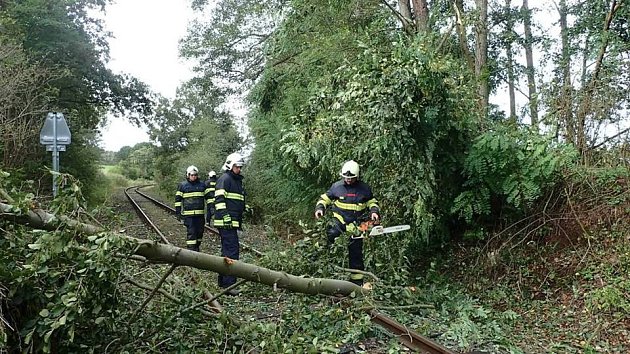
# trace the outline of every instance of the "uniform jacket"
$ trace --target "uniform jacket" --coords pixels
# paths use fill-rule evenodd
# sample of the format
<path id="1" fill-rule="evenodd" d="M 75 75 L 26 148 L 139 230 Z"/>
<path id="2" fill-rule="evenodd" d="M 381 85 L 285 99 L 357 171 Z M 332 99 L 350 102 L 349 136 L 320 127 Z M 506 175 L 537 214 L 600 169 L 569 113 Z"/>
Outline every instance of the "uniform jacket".
<path id="1" fill-rule="evenodd" d="M 186 217 L 199 216 L 204 217 L 204 209 L 207 199 L 205 183 L 202 182 L 197 179 L 194 183 L 188 180 L 179 183 L 175 198 L 175 204 L 176 214 Z"/>
<path id="2" fill-rule="evenodd" d="M 235 174 L 231 171 L 227 171 L 221 175 L 217 181 L 214 197 L 215 201 L 214 202 L 215 211 L 214 218 L 214 226 L 219 227 L 223 226 L 223 219 L 224 215 L 229 214 L 232 220 L 232 227 L 237 228 L 241 228 L 241 225 L 245 208 L 245 198 L 246 194 L 242 184 L 243 176 Z"/>
<path id="3" fill-rule="evenodd" d="M 377 200 L 374 198 L 370 187 L 365 183 L 361 181 L 357 181 L 351 185 L 345 184 L 342 180 L 333 184 L 327 192 L 321 195 L 316 205 L 316 209 L 323 210 L 330 206 L 334 217 L 344 224 L 347 224 L 355 222 L 368 211 L 376 213 L 380 213 L 380 211 Z"/>
<path id="4" fill-rule="evenodd" d="M 206 190 L 205 188 L 205 193 L 207 197 L 206 203 L 207 205 L 207 219 L 209 223 L 211 219 L 209 219 L 211 215 L 214 211 L 214 196 L 216 188 L 216 180 L 217 180 L 216 176 L 214 177 L 209 177 L 205 182 Z"/>

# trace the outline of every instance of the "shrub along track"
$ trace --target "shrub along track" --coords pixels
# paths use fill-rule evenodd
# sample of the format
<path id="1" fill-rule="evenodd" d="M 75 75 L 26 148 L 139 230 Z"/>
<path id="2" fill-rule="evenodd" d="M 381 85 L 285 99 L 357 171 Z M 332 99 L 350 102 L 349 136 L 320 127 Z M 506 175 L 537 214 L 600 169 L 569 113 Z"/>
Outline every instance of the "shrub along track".
<path id="1" fill-rule="evenodd" d="M 173 239 L 177 240 L 174 245 L 185 247 L 184 237 L 174 238 L 173 234 L 177 233 L 173 227 L 174 221 L 173 217 L 164 217 L 164 212 L 174 214 L 175 210 L 164 203 L 138 190 L 149 185 L 129 187 L 125 191 L 125 195 L 133 206 L 140 218 L 151 227 L 160 238 L 160 242 L 169 243 Z M 400 340 L 403 345 L 413 350 L 423 353 L 450 354 L 454 352 L 427 338 L 413 331 L 389 317 L 370 308 L 368 313 L 372 322 L 381 326 Z M 280 310 L 282 309 L 276 306 L 267 313 L 256 315 L 256 321 L 277 317 Z M 242 248 L 257 257 L 263 255 L 263 253 L 242 242 L 241 243 Z M 153 291 L 154 294 L 175 267 L 173 266 L 162 278 Z M 277 306 L 282 295 L 276 300 L 272 297 L 255 300 L 265 303 L 275 302 Z M 218 235 L 218 231 L 206 225 L 206 231 L 214 236 Z M 214 300 L 211 309 L 215 311 L 221 311 L 222 307 Z M 206 291 L 206 299 L 214 297 Z M 181 230 L 181 225 L 177 224 L 177 229 Z M 162 227 L 169 231 L 162 232 Z M 149 301 L 149 297 L 145 302 Z"/>

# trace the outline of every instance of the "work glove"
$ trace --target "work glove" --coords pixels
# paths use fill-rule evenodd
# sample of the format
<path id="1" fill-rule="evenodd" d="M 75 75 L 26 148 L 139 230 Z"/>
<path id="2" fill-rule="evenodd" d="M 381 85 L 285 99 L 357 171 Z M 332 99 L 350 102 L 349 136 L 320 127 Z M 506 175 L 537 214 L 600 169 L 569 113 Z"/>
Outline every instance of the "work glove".
<path id="1" fill-rule="evenodd" d="M 254 214 L 253 208 L 249 205 L 246 204 L 245 207 L 245 212 L 251 215 L 252 217 Z"/>
<path id="2" fill-rule="evenodd" d="M 324 214 L 324 211 L 320 209 L 317 209 L 315 212 L 315 218 L 317 219 L 321 218 Z"/>
<path id="3" fill-rule="evenodd" d="M 222 219 L 223 221 L 223 227 L 226 229 L 231 229 L 232 227 L 232 219 L 230 215 L 229 214 L 225 214 Z"/>
<path id="4" fill-rule="evenodd" d="M 355 223 L 350 223 L 346 225 L 346 232 L 348 233 L 354 238 L 360 235 L 361 233 L 361 232 L 358 227 Z"/>

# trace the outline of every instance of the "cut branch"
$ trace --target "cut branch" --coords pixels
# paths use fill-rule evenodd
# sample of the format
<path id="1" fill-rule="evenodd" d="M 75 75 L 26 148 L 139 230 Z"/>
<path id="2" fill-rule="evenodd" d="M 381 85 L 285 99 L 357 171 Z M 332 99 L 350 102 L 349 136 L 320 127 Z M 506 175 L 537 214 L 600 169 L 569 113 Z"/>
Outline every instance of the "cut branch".
<path id="1" fill-rule="evenodd" d="M 116 234 L 117 237 L 123 237 L 133 242 L 136 248 L 134 253 L 151 261 L 164 262 L 179 266 L 187 266 L 204 270 L 208 270 L 225 275 L 231 275 L 244 279 L 271 286 L 275 286 L 292 291 L 306 294 L 341 295 L 348 296 L 354 292 L 358 295 L 364 295 L 370 291 L 348 281 L 334 279 L 316 278 L 306 278 L 272 270 L 225 257 L 221 257 L 180 248 L 178 247 Z M 73 229 L 84 235 L 91 235 L 106 231 L 98 227 L 92 225 L 81 223 L 66 217 L 58 217 L 41 209 L 29 210 L 26 214 L 19 215 L 13 214 L 14 206 L 0 202 L 0 217 L 37 228 L 47 230 L 55 230 L 63 226 Z"/>
<path id="2" fill-rule="evenodd" d="M 146 284 L 139 282 L 135 280 L 130 277 L 126 276 L 124 281 L 135 286 L 142 289 L 153 292 L 154 288 Z M 181 300 L 177 297 L 173 295 L 159 287 L 158 292 L 170 300 L 178 304 L 181 304 Z M 215 317 L 216 315 L 206 310 L 200 309 L 200 312 L 206 316 L 211 317 Z M 219 312 L 219 309 L 215 309 Z"/>

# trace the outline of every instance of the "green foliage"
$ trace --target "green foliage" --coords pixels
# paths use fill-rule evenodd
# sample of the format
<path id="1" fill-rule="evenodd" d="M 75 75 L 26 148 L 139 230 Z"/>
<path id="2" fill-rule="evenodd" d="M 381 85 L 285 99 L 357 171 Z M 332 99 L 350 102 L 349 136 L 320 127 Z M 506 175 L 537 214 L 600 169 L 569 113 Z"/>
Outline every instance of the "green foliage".
<path id="1" fill-rule="evenodd" d="M 0 282 L 10 290 L 2 299 L 2 313 L 9 318 L 15 331 L 9 331 L 4 343 L 10 348 L 36 352 L 65 351 L 79 351 L 80 346 L 91 346 L 102 341 L 101 332 L 110 328 L 117 315 L 116 307 L 119 301 L 116 289 L 117 278 L 122 262 L 112 256 L 120 250 L 129 247 L 116 235 L 104 234 L 96 235 L 83 239 L 62 227 L 55 231 L 28 230 L 24 227 L 0 220 L 4 231 L 0 240 L 1 257 L 4 261 L 0 265 Z M 58 213 L 77 216 L 85 206 L 77 184 L 69 184 L 62 191 L 52 206 Z M 15 204 L 31 203 L 28 192 L 22 196 L 17 192 Z M 6 181 L 4 174 L 0 184 L 5 187 Z"/>
<path id="2" fill-rule="evenodd" d="M 525 129 L 515 129 L 510 126 L 498 125 L 492 129 L 477 137 L 466 158 L 464 172 L 467 179 L 464 185 L 465 189 L 455 200 L 451 212 L 471 224 L 474 220 L 481 221 L 487 216 L 508 218 L 522 215 L 548 190 L 561 181 L 561 173 L 574 159 L 575 155 L 570 149 L 560 146 L 555 146 L 551 139 Z"/>
<path id="3" fill-rule="evenodd" d="M 25 50 L 46 67 L 51 68 L 58 67 L 66 71 L 67 75 L 49 83 L 58 90 L 57 107 L 68 116 L 75 116 L 78 122 L 77 126 L 94 129 L 101 120 L 103 108 L 111 108 L 119 113 L 127 113 L 137 119 L 150 112 L 151 105 L 146 86 L 133 77 L 115 74 L 105 67 L 104 60 L 108 59 L 108 49 L 106 41 L 107 32 L 103 31 L 101 21 L 90 15 L 89 10 L 103 9 L 108 0 L 75 0 L 51 3 L 43 0 L 29 0 L 25 1 L 9 1 L 2 10 L 12 21 L 8 22 L 5 30 L 16 38 L 20 39 Z"/>
<path id="4" fill-rule="evenodd" d="M 118 163 L 116 171 L 120 173 L 124 176 L 132 180 L 143 179 L 152 179 L 154 172 L 153 168 L 155 151 L 157 149 L 150 143 L 144 142 L 136 144 L 132 147 L 126 146 L 120 149 L 116 156 Z"/>
<path id="5" fill-rule="evenodd" d="M 362 179 L 370 184 L 379 200 L 387 222 L 398 223 L 411 223 L 417 240 L 437 239 L 447 222 L 443 206 L 448 205 L 460 182 L 456 173 L 460 168 L 464 150 L 475 127 L 474 101 L 459 62 L 452 58 L 435 55 L 424 42 L 408 42 L 401 39 L 384 52 L 383 48 L 366 44 L 363 52 L 354 64 L 341 66 L 332 77 L 321 80 L 319 93 L 310 98 L 307 106 L 291 118 L 291 125 L 285 128 L 280 147 L 286 168 L 298 170 L 302 174 L 323 182 L 336 175 L 343 161 L 352 158 L 363 166 Z"/>
<path id="6" fill-rule="evenodd" d="M 630 297 L 627 295 L 630 294 L 630 280 L 623 278 L 615 278 L 612 283 L 593 290 L 589 293 L 586 296 L 588 307 L 593 311 L 600 311 L 606 313 L 612 313 L 621 312 L 630 313 Z"/>
<path id="7" fill-rule="evenodd" d="M 220 94 L 213 85 L 208 86 L 197 80 L 192 80 L 179 88 L 177 98 L 171 102 L 163 99 L 156 110 L 156 116 L 150 132 L 151 138 L 161 146 L 155 150 L 152 168 L 154 178 L 162 190 L 170 194 L 174 191 L 176 184 L 184 178 L 186 167 L 190 165 L 199 167 L 201 178 L 205 178 L 210 170 L 219 173 L 227 155 L 241 149 L 243 142 L 239 135 L 231 115 L 219 108 L 221 99 Z"/>
<path id="8" fill-rule="evenodd" d="M 114 74 L 104 66 L 108 59 L 107 34 L 91 11 L 101 9 L 110 1 L 104 0 L 73 0 L 52 2 L 40 0 L 4 1 L 0 9 L 0 84 L 3 88 L 0 93 L 0 103 L 3 108 L 0 118 L 0 151 L 2 155 L 4 168 L 19 169 L 30 179 L 41 180 L 41 193 L 50 193 L 51 179 L 45 178 L 46 172 L 42 165 L 51 165 L 50 155 L 39 143 L 38 132 L 47 111 L 60 111 L 64 114 L 72 133 L 72 143 L 66 152 L 61 153 L 60 164 L 62 172 L 68 172 L 82 181 L 86 198 L 91 206 L 102 202 L 104 197 L 103 178 L 98 172 L 99 149 L 95 147 L 98 136 L 96 131 L 105 118 L 105 112 L 109 110 L 137 121 L 149 116 L 152 104 L 147 87 L 136 79 L 128 76 Z"/>
<path id="9" fill-rule="evenodd" d="M 217 1 L 195 0 L 192 8 L 204 13 L 204 21 L 194 21 L 188 29 L 188 35 L 182 42 L 180 52 L 183 57 L 190 59 L 196 59 L 199 71 L 203 73 L 203 79 L 209 82 L 213 79 L 219 79 L 223 82 L 229 82 L 231 87 L 237 87 L 241 88 L 250 84 L 260 75 L 266 41 L 274 27 L 274 22 L 282 13 L 282 8 L 287 5 L 285 0 L 225 0 Z"/>
<path id="10" fill-rule="evenodd" d="M 3 108 L 0 113 L 0 154 L 3 168 L 7 169 L 16 168 L 25 168 L 32 172 L 36 169 L 46 154 L 45 149 L 34 149 L 32 144 L 24 142 L 34 142 L 38 138 L 39 130 L 33 129 L 34 125 L 40 128 L 46 107 L 50 105 L 55 96 L 55 90 L 47 86 L 48 81 L 65 75 L 59 70 L 50 70 L 37 63 L 29 63 L 28 53 L 12 38 L 8 38 L 4 33 L 0 32 L 0 88 L 0 104 Z M 0 14 L 0 27 L 3 22 Z"/>

